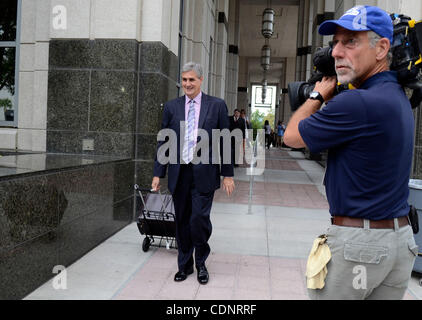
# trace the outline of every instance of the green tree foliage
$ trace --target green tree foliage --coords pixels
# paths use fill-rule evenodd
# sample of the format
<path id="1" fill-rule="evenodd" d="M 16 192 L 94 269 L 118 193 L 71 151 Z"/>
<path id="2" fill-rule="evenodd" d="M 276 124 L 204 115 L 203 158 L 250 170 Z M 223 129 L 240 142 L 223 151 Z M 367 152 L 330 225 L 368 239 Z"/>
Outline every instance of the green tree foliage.
<path id="1" fill-rule="evenodd" d="M 257 131 L 258 129 L 262 129 L 264 124 L 264 117 L 265 117 L 264 113 L 259 112 L 259 110 L 256 110 L 251 116 L 251 121 L 250 121 L 252 129 L 253 129 L 253 140 L 255 141 L 257 135 Z"/>
<path id="2" fill-rule="evenodd" d="M 265 121 L 268 120 L 270 124 L 270 125 L 274 130 L 275 122 L 275 115 L 273 111 L 270 112 L 266 115 L 258 110 L 256 110 L 251 116 L 251 124 L 252 128 L 254 131 L 254 140 L 255 140 L 258 128 L 259 129 L 263 129 Z"/>
<path id="3" fill-rule="evenodd" d="M 0 41 L 16 41 L 16 29 L 17 7 L 17 0 L 0 0 Z M 5 87 L 13 96 L 15 92 L 15 48 L 11 47 L 0 47 L 0 91 Z"/>
<path id="4" fill-rule="evenodd" d="M 12 101 L 9 99 L 0 99 L 0 108 L 4 108 L 4 110 L 11 109 L 12 109 Z"/>
<path id="5" fill-rule="evenodd" d="M 258 129 L 262 129 L 264 124 L 264 117 L 265 117 L 264 113 L 259 112 L 259 110 L 256 110 L 251 116 L 251 125 L 254 130 L 254 131 Z"/>
<path id="6" fill-rule="evenodd" d="M 264 121 L 264 124 L 266 120 L 268 120 L 271 127 L 273 130 L 275 127 L 275 114 L 272 109 L 272 111 L 271 112 L 267 114 L 267 117 L 266 115 L 263 121 Z"/>

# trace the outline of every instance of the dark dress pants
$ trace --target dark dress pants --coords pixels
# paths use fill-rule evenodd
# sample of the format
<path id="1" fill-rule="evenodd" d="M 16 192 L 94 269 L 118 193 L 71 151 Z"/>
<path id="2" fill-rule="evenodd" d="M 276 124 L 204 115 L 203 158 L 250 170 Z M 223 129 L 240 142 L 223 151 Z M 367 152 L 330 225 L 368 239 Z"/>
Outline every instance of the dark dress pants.
<path id="1" fill-rule="evenodd" d="M 215 191 L 208 193 L 200 193 L 195 186 L 193 176 L 193 168 L 191 164 L 188 165 L 181 165 L 177 186 L 173 196 L 176 219 L 176 237 L 178 248 L 178 265 L 179 271 L 185 270 L 194 264 L 193 257 L 195 251 L 195 265 L 198 266 L 204 264 L 210 252 L 210 247 L 208 243 L 212 230 L 210 215 L 211 208 Z M 210 177 L 203 177 L 204 180 Z"/>

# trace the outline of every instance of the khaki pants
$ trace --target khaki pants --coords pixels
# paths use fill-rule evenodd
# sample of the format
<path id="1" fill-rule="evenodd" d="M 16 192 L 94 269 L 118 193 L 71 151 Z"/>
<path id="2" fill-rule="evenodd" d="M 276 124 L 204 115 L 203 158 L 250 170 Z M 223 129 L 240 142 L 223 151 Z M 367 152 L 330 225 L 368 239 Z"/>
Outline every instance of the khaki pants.
<path id="1" fill-rule="evenodd" d="M 328 270 L 325 287 L 321 290 L 308 290 L 309 298 L 316 300 L 398 300 L 402 299 L 407 289 L 413 267 L 418 251 L 418 247 L 415 242 L 411 226 L 399 227 L 396 219 L 396 229 L 368 229 L 369 220 L 365 222 L 365 228 L 342 227 L 333 225 L 329 229 L 327 234 L 328 238 L 327 243 L 331 251 L 332 257 L 327 266 Z"/>

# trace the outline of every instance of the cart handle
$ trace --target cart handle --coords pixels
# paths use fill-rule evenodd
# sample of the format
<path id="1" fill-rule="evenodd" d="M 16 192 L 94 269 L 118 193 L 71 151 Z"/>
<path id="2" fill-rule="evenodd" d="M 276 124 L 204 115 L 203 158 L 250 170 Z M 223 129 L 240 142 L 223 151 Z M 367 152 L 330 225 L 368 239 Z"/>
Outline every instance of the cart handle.
<path id="1" fill-rule="evenodd" d="M 137 191 L 146 192 L 150 192 L 155 193 L 153 192 L 157 192 L 159 191 L 155 191 L 151 189 L 141 188 L 136 184 L 135 183 L 134 188 Z"/>

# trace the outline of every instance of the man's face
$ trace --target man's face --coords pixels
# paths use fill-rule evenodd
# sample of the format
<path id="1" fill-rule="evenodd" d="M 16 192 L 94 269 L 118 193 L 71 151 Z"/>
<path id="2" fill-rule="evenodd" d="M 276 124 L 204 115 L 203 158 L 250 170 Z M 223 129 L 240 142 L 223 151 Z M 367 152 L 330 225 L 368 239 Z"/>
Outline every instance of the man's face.
<path id="1" fill-rule="evenodd" d="M 203 81 L 203 77 L 199 78 L 195 71 L 190 71 L 182 73 L 182 85 L 184 92 L 190 99 L 194 99 L 200 92 L 201 90 L 201 86 Z"/>
<path id="2" fill-rule="evenodd" d="M 373 70 L 377 62 L 376 57 L 376 48 L 371 47 L 367 32 L 363 31 L 359 32 L 350 31 L 340 27 L 339 26 L 333 40 L 333 51 L 332 55 L 335 60 L 335 64 L 338 81 L 343 84 L 347 84 L 352 83 L 357 87 L 370 77 Z"/>
<path id="3" fill-rule="evenodd" d="M 240 117 L 240 112 L 239 111 L 235 111 L 234 114 L 235 117 L 238 118 Z"/>

